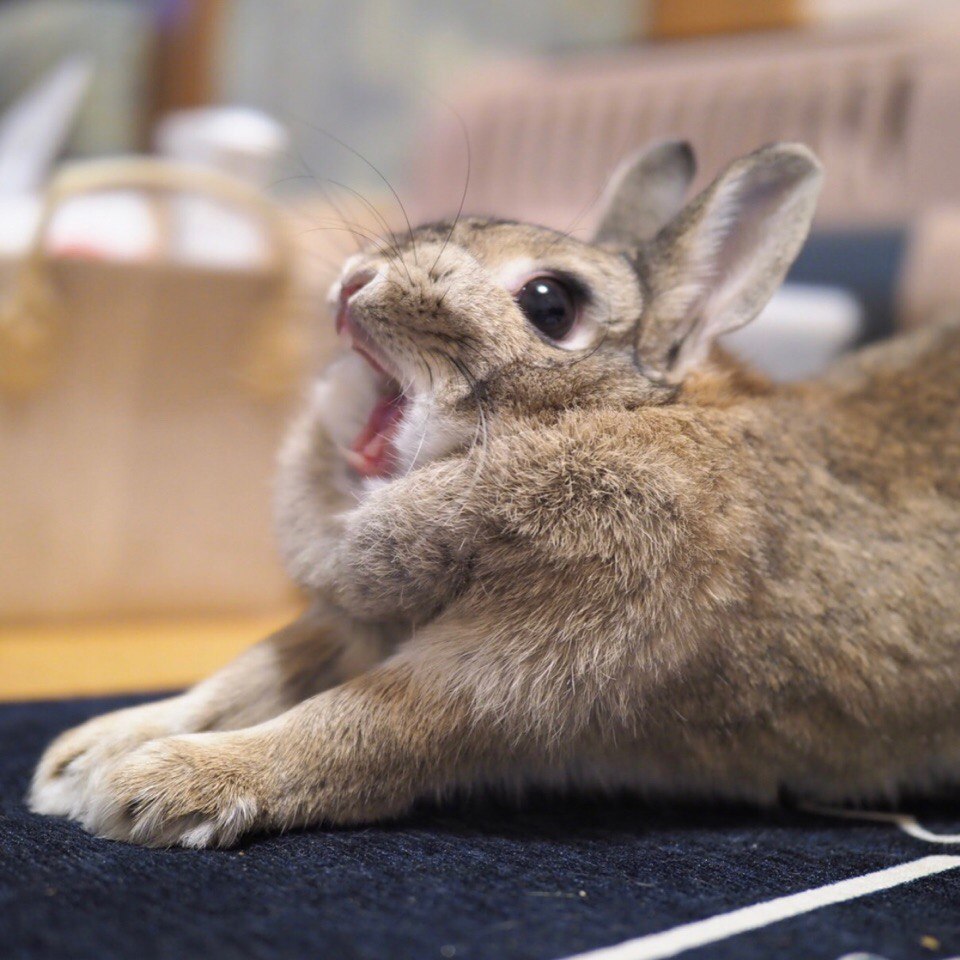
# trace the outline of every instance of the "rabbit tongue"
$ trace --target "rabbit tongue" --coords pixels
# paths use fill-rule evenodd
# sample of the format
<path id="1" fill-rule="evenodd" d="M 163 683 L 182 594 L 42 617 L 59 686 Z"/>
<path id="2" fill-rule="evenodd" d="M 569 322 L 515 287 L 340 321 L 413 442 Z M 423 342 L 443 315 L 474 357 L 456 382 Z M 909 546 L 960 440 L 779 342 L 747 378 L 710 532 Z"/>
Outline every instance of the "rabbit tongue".
<path id="1" fill-rule="evenodd" d="M 348 464 L 359 474 L 366 477 L 388 477 L 395 466 L 397 458 L 394 440 L 404 411 L 406 399 L 395 383 L 378 399 L 364 427 L 349 449 L 342 450 Z"/>

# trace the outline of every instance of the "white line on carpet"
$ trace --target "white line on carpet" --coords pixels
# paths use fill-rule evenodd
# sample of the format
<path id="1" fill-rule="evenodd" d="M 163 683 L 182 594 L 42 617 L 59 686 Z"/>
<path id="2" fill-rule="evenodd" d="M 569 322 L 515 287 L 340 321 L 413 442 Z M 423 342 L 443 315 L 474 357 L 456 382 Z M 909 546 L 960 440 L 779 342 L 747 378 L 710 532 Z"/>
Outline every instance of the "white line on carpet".
<path id="1" fill-rule="evenodd" d="M 960 856 L 935 855 L 845 880 L 767 901 L 655 934 L 644 936 L 615 945 L 579 954 L 566 960 L 661 960 L 677 954 L 831 905 L 851 900 L 960 867 Z"/>

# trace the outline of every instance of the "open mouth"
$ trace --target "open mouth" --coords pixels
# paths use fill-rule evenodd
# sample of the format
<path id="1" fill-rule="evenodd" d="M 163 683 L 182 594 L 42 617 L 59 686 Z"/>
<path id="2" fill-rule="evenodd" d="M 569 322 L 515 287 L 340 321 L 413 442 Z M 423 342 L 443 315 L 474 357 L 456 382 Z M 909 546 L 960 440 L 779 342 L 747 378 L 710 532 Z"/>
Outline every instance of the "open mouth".
<path id="1" fill-rule="evenodd" d="M 349 447 L 342 447 L 341 452 L 349 466 L 360 475 L 366 477 L 390 477 L 396 469 L 399 458 L 395 442 L 408 399 L 397 380 L 387 371 L 374 355 L 376 348 L 367 335 L 352 322 L 348 309 L 344 305 L 337 313 L 336 330 L 345 343 L 366 362 L 373 375 L 376 399 L 365 423 Z"/>

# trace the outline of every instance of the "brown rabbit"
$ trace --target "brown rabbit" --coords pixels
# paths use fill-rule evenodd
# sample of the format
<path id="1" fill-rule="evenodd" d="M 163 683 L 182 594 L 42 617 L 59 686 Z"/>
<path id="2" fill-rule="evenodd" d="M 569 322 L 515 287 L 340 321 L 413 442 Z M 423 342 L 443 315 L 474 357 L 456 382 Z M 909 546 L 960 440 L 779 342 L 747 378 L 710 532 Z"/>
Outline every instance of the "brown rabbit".
<path id="1" fill-rule="evenodd" d="M 314 599 L 304 617 L 180 697 L 103 716 L 61 736 L 41 759 L 29 799 L 34 810 L 76 818 L 96 834 L 152 845 L 224 846 L 248 831 L 363 822 L 402 814 L 418 799 L 477 787 L 519 789 L 535 785 L 634 789 L 647 793 L 773 801 L 783 792 L 820 801 L 861 800 L 958 777 L 960 762 L 960 325 L 932 329 L 850 357 L 817 382 L 776 388 L 718 353 L 715 338 L 754 319 L 779 284 L 808 231 L 822 174 L 814 156 L 801 145 L 771 145 L 736 162 L 675 217 L 693 168 L 689 149 L 665 144 L 619 176 L 594 244 L 526 224 L 484 219 L 427 225 L 352 259 L 334 291 L 338 326 L 352 348 L 317 386 L 282 455 L 278 503 L 280 538 L 289 568 Z"/>

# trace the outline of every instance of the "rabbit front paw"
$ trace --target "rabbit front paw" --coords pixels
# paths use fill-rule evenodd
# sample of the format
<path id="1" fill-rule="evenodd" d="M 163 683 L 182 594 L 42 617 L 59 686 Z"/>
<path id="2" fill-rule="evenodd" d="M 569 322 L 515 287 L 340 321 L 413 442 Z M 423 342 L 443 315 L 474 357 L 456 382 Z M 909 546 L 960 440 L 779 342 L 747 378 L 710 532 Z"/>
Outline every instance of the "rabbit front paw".
<path id="1" fill-rule="evenodd" d="M 97 772 L 112 764 L 125 754 L 156 738 L 167 736 L 183 728 L 188 709 L 181 696 L 171 699 L 116 711 L 95 718 L 60 735 L 44 752 L 34 775 L 27 800 L 30 809 L 35 813 L 79 819 L 83 814 L 86 794 L 92 778 Z"/>
<path id="2" fill-rule="evenodd" d="M 205 733 L 168 737 L 148 743 L 101 771 L 90 783 L 81 822 L 88 831 L 102 837 L 154 847 L 182 846 L 195 848 L 232 846 L 242 834 L 257 827 L 267 801 L 263 788 L 265 779 L 257 774 L 260 764 L 252 761 L 239 733 Z"/>

